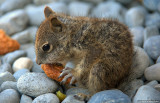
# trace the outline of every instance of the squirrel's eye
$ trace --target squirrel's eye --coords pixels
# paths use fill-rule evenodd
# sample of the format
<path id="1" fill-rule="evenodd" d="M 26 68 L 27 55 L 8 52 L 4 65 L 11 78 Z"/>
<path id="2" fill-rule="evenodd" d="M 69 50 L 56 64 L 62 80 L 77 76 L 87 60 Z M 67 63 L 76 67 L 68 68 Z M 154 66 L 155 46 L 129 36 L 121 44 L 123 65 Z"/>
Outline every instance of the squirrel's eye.
<path id="1" fill-rule="evenodd" d="M 49 52 L 51 50 L 51 46 L 49 44 L 45 44 L 42 46 L 42 50 L 45 52 Z"/>

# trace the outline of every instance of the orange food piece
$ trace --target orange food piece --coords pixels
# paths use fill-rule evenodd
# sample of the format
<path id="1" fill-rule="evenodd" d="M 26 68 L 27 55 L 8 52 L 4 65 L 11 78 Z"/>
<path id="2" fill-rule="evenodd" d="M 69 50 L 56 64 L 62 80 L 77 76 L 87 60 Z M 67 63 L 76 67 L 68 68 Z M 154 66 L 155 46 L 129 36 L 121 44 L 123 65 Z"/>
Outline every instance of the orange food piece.
<path id="1" fill-rule="evenodd" d="M 12 39 L 8 36 L 6 34 L 4 30 L 0 29 L 0 55 L 4 55 L 5 54 L 19 49 L 20 48 L 20 44 L 15 40 Z"/>
<path id="2" fill-rule="evenodd" d="M 62 78 L 57 78 L 60 76 L 61 70 L 65 67 L 54 64 L 42 64 L 41 67 L 44 71 L 45 73 L 48 77 L 57 81 L 60 82 L 64 79 Z M 70 77 L 68 80 L 67 78 L 66 84 L 69 84 L 71 79 Z"/>

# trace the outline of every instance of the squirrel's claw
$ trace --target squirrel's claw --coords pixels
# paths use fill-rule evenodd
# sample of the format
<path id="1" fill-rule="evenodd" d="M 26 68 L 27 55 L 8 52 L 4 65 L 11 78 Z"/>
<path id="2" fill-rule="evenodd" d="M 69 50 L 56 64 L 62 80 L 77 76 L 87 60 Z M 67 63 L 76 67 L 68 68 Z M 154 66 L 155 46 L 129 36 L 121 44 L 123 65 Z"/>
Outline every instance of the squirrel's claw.
<path id="1" fill-rule="evenodd" d="M 61 84 L 65 84 L 68 78 L 72 77 L 72 74 L 70 72 L 69 74 L 65 76 L 61 82 Z"/>
<path id="2" fill-rule="evenodd" d="M 72 76 L 71 80 L 70 81 L 70 85 L 72 85 L 76 80 L 76 78 Z"/>
<path id="3" fill-rule="evenodd" d="M 62 81 L 61 80 L 60 84 L 65 84 L 67 80 L 67 79 L 71 77 L 70 85 L 71 85 L 76 81 L 75 77 L 73 77 L 72 73 L 70 73 L 73 68 L 65 67 L 62 71 L 62 72 L 58 78 L 64 77 Z"/>
<path id="4" fill-rule="evenodd" d="M 58 78 L 60 78 L 70 73 L 71 70 L 66 69 L 65 71 L 64 69 Z"/>

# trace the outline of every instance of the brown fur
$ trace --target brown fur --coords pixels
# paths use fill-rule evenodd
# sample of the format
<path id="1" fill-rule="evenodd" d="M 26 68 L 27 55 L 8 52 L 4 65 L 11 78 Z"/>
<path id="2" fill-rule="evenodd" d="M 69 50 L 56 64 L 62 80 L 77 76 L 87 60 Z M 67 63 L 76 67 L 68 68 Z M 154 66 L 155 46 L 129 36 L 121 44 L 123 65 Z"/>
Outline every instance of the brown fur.
<path id="1" fill-rule="evenodd" d="M 132 38 L 131 34 L 126 26 L 116 20 L 108 19 L 102 19 L 83 17 L 74 17 L 68 16 L 61 14 L 57 14 L 48 7 L 46 7 L 44 11 L 46 18 L 41 24 L 37 32 L 35 45 L 36 51 L 37 60 L 38 64 L 54 63 L 57 62 L 65 64 L 66 62 L 70 60 L 75 62 L 76 66 L 71 72 L 78 82 L 80 86 L 90 89 L 88 90 L 93 94 L 100 91 L 108 89 L 117 88 L 123 79 L 128 75 L 131 68 L 132 59 L 133 55 L 133 49 Z M 44 52 L 42 49 L 42 45 L 45 43 L 51 44 L 53 48 L 48 52 Z"/>

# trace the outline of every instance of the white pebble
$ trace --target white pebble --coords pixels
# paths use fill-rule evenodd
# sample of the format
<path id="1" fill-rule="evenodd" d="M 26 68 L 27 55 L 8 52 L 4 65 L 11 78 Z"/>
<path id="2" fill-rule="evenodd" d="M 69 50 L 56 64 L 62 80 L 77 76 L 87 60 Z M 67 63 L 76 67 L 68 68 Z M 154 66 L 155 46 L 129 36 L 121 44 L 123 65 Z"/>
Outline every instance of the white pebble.
<path id="1" fill-rule="evenodd" d="M 32 60 L 26 57 L 22 57 L 18 59 L 13 63 L 13 71 L 15 72 L 21 69 L 24 69 L 25 68 L 29 70 L 32 68 L 33 64 Z"/>

